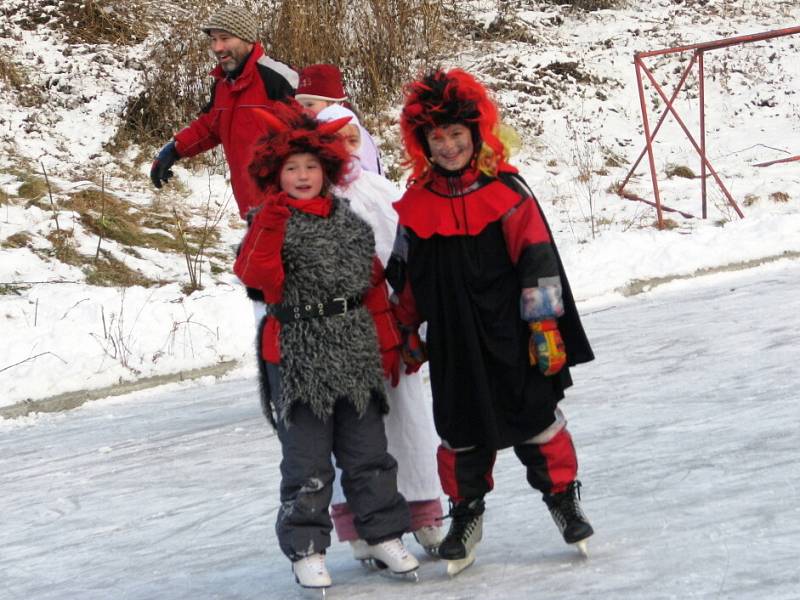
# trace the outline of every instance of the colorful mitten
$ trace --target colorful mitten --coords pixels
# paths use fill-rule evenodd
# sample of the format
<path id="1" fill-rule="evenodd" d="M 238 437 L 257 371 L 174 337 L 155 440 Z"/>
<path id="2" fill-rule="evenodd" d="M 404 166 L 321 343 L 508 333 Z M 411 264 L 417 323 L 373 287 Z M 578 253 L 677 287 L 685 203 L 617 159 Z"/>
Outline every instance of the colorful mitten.
<path id="1" fill-rule="evenodd" d="M 563 340 L 554 319 L 540 321 L 534 321 L 529 323 L 531 334 L 529 341 L 529 357 L 531 365 L 538 365 L 539 369 L 544 375 L 549 376 L 556 374 L 566 365 L 566 355 Z"/>

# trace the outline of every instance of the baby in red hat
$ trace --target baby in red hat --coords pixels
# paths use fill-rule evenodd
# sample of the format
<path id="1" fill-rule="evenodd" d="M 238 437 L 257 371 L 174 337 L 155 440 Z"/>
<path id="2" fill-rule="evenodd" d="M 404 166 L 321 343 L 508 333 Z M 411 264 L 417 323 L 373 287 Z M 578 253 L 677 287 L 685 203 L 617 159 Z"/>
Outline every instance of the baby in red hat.
<path id="1" fill-rule="evenodd" d="M 351 109 L 343 84 L 342 73 L 336 65 L 320 63 L 307 66 L 300 73 L 299 84 L 294 97 L 312 116 L 316 116 L 322 109 L 335 104 L 342 104 Z M 369 133 L 364 129 L 361 146 L 357 154 L 362 167 L 367 170 L 383 175 L 383 170 L 377 145 Z"/>

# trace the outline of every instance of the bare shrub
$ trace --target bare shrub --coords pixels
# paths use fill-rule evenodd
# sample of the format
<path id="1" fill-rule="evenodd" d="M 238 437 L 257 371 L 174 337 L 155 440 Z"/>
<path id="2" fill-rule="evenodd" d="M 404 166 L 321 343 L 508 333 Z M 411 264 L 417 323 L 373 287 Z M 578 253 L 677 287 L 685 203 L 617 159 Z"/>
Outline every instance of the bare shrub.
<path id="1" fill-rule="evenodd" d="M 181 288 L 188 295 L 195 291 L 203 289 L 202 280 L 202 268 L 209 246 L 219 238 L 219 225 L 226 212 L 229 200 L 223 203 L 214 203 L 209 196 L 204 209 L 204 222 L 202 226 L 194 229 L 194 244 L 190 243 L 191 230 L 189 230 L 183 218 L 173 208 L 173 212 L 177 233 L 177 238 L 180 242 L 186 263 L 189 278 L 189 282 Z"/>
<path id="2" fill-rule="evenodd" d="M 360 109 L 368 113 L 377 113 L 396 97 L 415 65 L 428 62 L 446 38 L 446 13 L 450 4 L 444 0 L 365 0 L 359 3 L 346 0 L 284 0 L 266 33 L 271 52 L 282 59 L 299 66 L 320 62 L 330 62 L 338 65 L 342 70 L 351 98 Z"/>
<path id="3" fill-rule="evenodd" d="M 366 0 L 359 2 L 344 0 L 288 0 L 268 2 L 248 0 L 240 3 L 256 14 L 262 24 L 262 37 L 267 54 L 298 69 L 309 64 L 324 62 L 336 64 L 342 70 L 351 102 L 365 113 L 365 121 L 371 124 L 374 117 L 398 97 L 402 85 L 419 65 L 431 61 L 447 38 L 447 19 L 451 12 L 454 0 Z M 200 3 L 187 10 L 174 10 L 168 17 L 168 27 L 145 61 L 150 67 L 143 72 L 142 91 L 131 97 L 123 111 L 123 121 L 111 146 L 124 147 L 129 141 L 153 147 L 162 143 L 196 116 L 208 99 L 211 82 L 207 74 L 213 66 L 208 54 L 208 37 L 198 30 L 203 21 L 218 6 Z"/>
<path id="4" fill-rule="evenodd" d="M 18 66 L 7 56 L 5 51 L 0 50 L 0 80 L 9 86 L 10 89 L 18 91 L 21 89 L 26 82 L 26 79 Z"/>
<path id="5" fill-rule="evenodd" d="M 146 38 L 148 31 L 148 19 L 143 18 L 147 4 L 139 0 L 64 0 L 60 4 L 56 19 L 57 24 L 64 32 L 68 40 L 73 43 L 94 43 L 133 44 L 140 43 Z"/>
<path id="6" fill-rule="evenodd" d="M 550 0 L 549 3 L 559 5 L 568 5 L 574 8 L 586 11 L 593 11 L 607 9 L 616 9 L 624 7 L 627 3 L 626 0 Z"/>
<path id="7" fill-rule="evenodd" d="M 207 38 L 196 29 L 203 19 L 192 15 L 175 18 L 168 34 L 171 39 L 161 41 L 152 50 L 146 61 L 150 67 L 142 72 L 142 90 L 129 98 L 122 114 L 122 121 L 110 146 L 123 148 L 130 142 L 153 146 L 164 143 L 180 128 L 196 117 L 203 105 L 208 101 L 211 85 L 208 75 L 211 67 L 207 51 L 208 45 Z"/>

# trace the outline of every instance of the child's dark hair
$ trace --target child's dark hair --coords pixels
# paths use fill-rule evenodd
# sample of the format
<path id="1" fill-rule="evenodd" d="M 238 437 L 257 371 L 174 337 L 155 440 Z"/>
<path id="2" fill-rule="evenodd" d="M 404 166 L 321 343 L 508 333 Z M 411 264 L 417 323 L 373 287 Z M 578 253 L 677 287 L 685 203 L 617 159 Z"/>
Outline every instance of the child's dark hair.
<path id="1" fill-rule="evenodd" d="M 249 168 L 249 172 L 261 190 L 277 189 L 282 165 L 289 156 L 296 154 L 307 153 L 315 155 L 322 165 L 326 185 L 335 185 L 339 183 L 348 170 L 351 158 L 341 139 L 336 132 L 347 123 L 344 119 L 322 123 L 304 113 L 298 106 L 279 102 L 271 106 L 269 111 L 258 111 L 268 123 L 271 131 L 256 143 Z"/>

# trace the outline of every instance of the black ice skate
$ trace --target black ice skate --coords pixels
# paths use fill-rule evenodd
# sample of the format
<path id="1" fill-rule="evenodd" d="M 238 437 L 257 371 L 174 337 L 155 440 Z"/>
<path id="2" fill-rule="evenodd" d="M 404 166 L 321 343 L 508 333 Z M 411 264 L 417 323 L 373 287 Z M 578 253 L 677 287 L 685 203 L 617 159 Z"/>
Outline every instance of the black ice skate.
<path id="1" fill-rule="evenodd" d="M 477 545 L 482 540 L 482 524 L 485 505 L 482 497 L 469 501 L 465 500 L 457 503 L 452 502 L 449 516 L 452 520 L 449 531 L 440 544 L 438 550 L 440 557 L 448 562 L 447 567 L 447 572 L 449 576 L 453 577 L 471 565 L 475 559 L 474 552 Z"/>
<path id="2" fill-rule="evenodd" d="M 594 532 L 580 505 L 580 492 L 581 482 L 576 480 L 563 492 L 555 494 L 545 494 L 543 498 L 558 528 L 567 544 L 575 545 L 584 556 L 588 556 L 587 540 Z"/>

